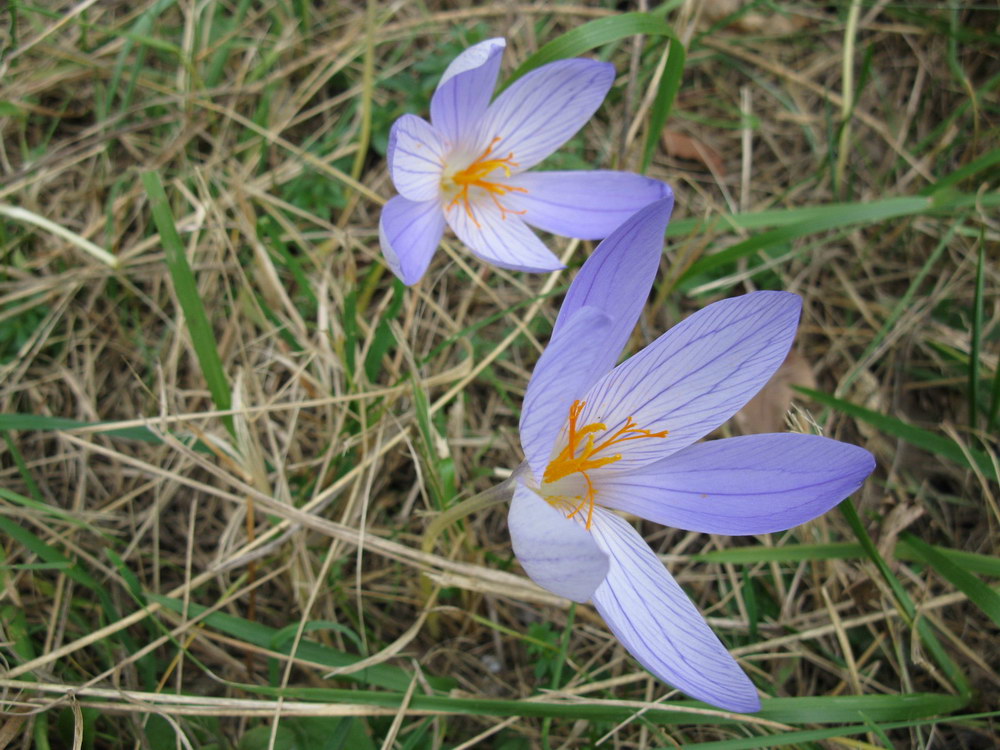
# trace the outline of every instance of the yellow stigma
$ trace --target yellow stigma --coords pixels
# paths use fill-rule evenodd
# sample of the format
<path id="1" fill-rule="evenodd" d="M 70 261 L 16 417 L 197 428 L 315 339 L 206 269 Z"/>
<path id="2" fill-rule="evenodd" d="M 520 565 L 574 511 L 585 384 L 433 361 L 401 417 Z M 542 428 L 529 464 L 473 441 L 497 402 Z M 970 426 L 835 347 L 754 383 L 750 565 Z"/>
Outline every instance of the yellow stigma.
<path id="1" fill-rule="evenodd" d="M 507 214 L 525 214 L 524 210 L 518 211 L 512 210 L 504 206 L 499 199 L 510 192 L 528 193 L 526 189 L 484 179 L 499 168 L 507 178 L 511 176 L 511 167 L 520 166 L 513 158 L 513 151 L 503 158 L 490 158 L 494 147 L 501 137 L 497 136 L 485 150 L 466 168 L 443 180 L 443 189 L 449 191 L 448 181 L 452 183 L 449 189 L 456 189 L 456 193 L 445 209 L 449 210 L 460 204 L 464 206 L 465 212 L 478 228 L 482 228 L 473 213 L 470 195 L 470 188 L 480 188 L 487 193 L 501 212 L 501 218 L 505 219 Z"/>
<path id="2" fill-rule="evenodd" d="M 571 518 L 587 506 L 586 529 L 591 528 L 595 498 L 595 491 L 588 472 L 622 459 L 621 453 L 599 456 L 613 446 L 626 441 L 644 438 L 662 438 L 668 436 L 668 431 L 655 432 L 637 427 L 635 420 L 630 415 L 622 427 L 599 442 L 595 442 L 595 433 L 608 430 L 604 423 L 594 422 L 578 428 L 578 420 L 587 402 L 575 400 L 570 408 L 567 444 L 557 456 L 551 460 L 544 472 L 543 483 L 552 483 L 576 473 L 581 474 L 587 486 L 586 495 L 577 497 L 579 504 L 567 517 Z M 557 496 L 549 500 L 553 505 L 565 503 L 567 499 Z"/>

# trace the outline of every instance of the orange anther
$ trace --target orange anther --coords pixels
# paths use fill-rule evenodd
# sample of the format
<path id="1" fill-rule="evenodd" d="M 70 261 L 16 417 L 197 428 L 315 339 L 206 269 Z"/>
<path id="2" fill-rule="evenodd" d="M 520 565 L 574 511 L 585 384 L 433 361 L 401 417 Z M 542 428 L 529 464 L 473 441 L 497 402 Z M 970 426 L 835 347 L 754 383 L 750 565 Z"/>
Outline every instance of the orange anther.
<path id="1" fill-rule="evenodd" d="M 577 400 L 570 406 L 567 444 L 547 466 L 543 478 L 543 483 L 552 483 L 576 473 L 582 474 L 587 486 L 587 497 L 581 499 L 581 504 L 566 517 L 573 518 L 587 503 L 588 509 L 586 528 L 590 528 L 592 522 L 595 491 L 588 472 L 621 460 L 621 454 L 597 456 L 608 448 L 627 441 L 644 438 L 662 438 L 668 436 L 668 431 L 653 432 L 647 429 L 638 428 L 633 418 L 628 416 L 625 425 L 595 445 L 595 433 L 608 430 L 604 423 L 596 422 L 579 427 L 578 421 L 586 402 Z"/>
<path id="2" fill-rule="evenodd" d="M 446 207 L 447 211 L 460 203 L 464 205 L 465 212 L 477 227 L 482 228 L 473 213 L 470 188 L 479 188 L 486 191 L 500 211 L 502 220 L 506 218 L 507 214 L 524 214 L 525 210 L 517 211 L 508 208 L 501 203 L 500 197 L 512 192 L 528 193 L 526 189 L 484 179 L 499 168 L 507 178 L 512 175 L 511 168 L 519 165 L 513 158 L 513 151 L 503 158 L 490 158 L 494 147 L 501 137 L 497 135 L 491 143 L 473 162 L 450 178 L 457 190 L 452 200 Z"/>

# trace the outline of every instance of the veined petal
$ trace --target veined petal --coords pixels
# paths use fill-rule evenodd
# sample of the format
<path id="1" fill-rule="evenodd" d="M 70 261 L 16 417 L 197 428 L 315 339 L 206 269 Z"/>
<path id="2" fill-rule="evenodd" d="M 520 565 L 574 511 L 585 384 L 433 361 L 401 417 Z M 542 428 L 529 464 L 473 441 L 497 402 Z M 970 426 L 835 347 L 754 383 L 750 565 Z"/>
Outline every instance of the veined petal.
<path id="1" fill-rule="evenodd" d="M 673 207 L 673 196 L 668 186 L 664 185 L 668 196 L 646 206 L 628 218 L 605 239 L 585 262 L 572 283 L 561 308 L 553 330 L 554 337 L 570 317 L 582 307 L 596 307 L 611 318 L 612 326 L 604 339 L 604 354 L 594 367 L 602 375 L 614 366 L 632 331 L 645 304 L 657 270 L 662 252 L 666 227 Z"/>
<path id="2" fill-rule="evenodd" d="M 610 170 L 588 171 L 536 171 L 520 173 L 509 179 L 508 183 L 527 192 L 511 192 L 505 203 L 512 209 L 524 212 L 521 216 L 526 223 L 557 235 L 585 239 L 600 239 L 610 236 L 613 231 L 642 208 L 658 200 L 672 196 L 672 191 L 666 183 L 637 174 Z"/>
<path id="3" fill-rule="evenodd" d="M 876 465 L 873 456 L 863 448 L 814 435 L 785 433 L 743 436 L 694 444 L 675 454 L 629 473 L 595 476 L 597 495 L 602 506 L 622 510 L 661 524 L 692 531 L 733 535 L 756 534 L 785 530 L 823 514 L 858 489 Z"/>
<path id="4" fill-rule="evenodd" d="M 510 153 L 519 170 L 527 169 L 543 160 L 577 132 L 596 111 L 613 82 L 615 74 L 613 65 L 581 58 L 556 61 L 537 68 L 516 81 L 489 106 L 480 124 L 478 143 L 485 145 L 493 143 L 493 152 L 505 157 Z"/>
<path id="5" fill-rule="evenodd" d="M 605 314 L 594 308 L 585 307 L 577 310 L 550 342 L 536 364 L 525 394 L 520 423 L 520 437 L 526 458 L 536 481 L 541 481 L 557 438 L 567 424 L 569 408 L 606 370 L 598 369 L 597 362 L 603 360 L 607 333 L 611 327 L 611 321 Z"/>
<path id="6" fill-rule="evenodd" d="M 761 708 L 755 687 L 707 624 L 695 606 L 641 537 L 627 522 L 608 511 L 596 507 L 592 530 L 595 539 L 611 560 L 607 577 L 592 595 L 593 603 L 611 630 L 636 660 L 657 677 L 693 697 L 726 710 L 753 713 Z"/>
<path id="7" fill-rule="evenodd" d="M 477 256 L 493 264 L 513 270 L 536 272 L 552 271 L 563 267 L 559 260 L 527 226 L 518 216 L 510 214 L 485 196 L 481 196 L 470 204 L 472 215 L 460 204 L 445 207 L 445 217 L 455 233 Z"/>
<path id="8" fill-rule="evenodd" d="M 387 150 L 387 160 L 393 184 L 401 195 L 413 201 L 426 201 L 440 196 L 442 172 L 444 168 L 445 147 L 434 127 L 421 118 L 411 114 L 406 114 L 397 119 L 390 132 Z"/>
<path id="9" fill-rule="evenodd" d="M 439 202 L 435 200 L 420 202 L 411 201 L 401 196 L 395 196 L 386 203 L 382 210 L 379 223 L 379 236 L 381 248 L 388 266 L 405 284 L 412 285 L 422 277 L 426 270 L 442 236 L 445 222 Z"/>
<path id="10" fill-rule="evenodd" d="M 514 552 L 528 576 L 542 588 L 577 602 L 586 602 L 604 579 L 609 567 L 608 557 L 598 546 L 590 532 L 581 524 L 569 518 L 550 505 L 535 492 L 516 480 L 508 518 L 509 528 Z"/>
<path id="11" fill-rule="evenodd" d="M 494 38 L 479 43 L 467 49 L 452 61 L 445 71 L 431 100 L 431 120 L 452 146 L 457 145 L 464 136 L 471 138 L 475 137 L 475 129 L 487 108 L 495 86 L 505 45 L 504 38 Z"/>
<path id="12" fill-rule="evenodd" d="M 637 428 L 653 432 L 670 431 L 663 439 L 636 439 L 614 446 L 621 459 L 601 470 L 611 473 L 626 472 L 678 452 L 726 421 L 763 387 L 783 361 L 793 341 L 801 308 L 801 299 L 793 293 L 762 291 L 716 302 L 691 315 L 600 380 L 586 396 L 580 423 L 603 422 L 611 433 L 625 426 L 630 416 Z"/>

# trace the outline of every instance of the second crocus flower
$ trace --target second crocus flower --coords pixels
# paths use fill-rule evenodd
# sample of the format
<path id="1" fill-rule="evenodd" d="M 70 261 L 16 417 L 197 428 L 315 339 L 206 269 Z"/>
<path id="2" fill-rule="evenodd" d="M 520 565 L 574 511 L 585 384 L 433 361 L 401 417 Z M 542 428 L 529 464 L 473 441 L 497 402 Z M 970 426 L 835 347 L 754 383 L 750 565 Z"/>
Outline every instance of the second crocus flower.
<path id="1" fill-rule="evenodd" d="M 601 239 L 641 207 L 667 195 L 669 189 L 664 183 L 632 173 L 611 171 L 527 172 L 574 135 L 598 109 L 616 76 L 612 64 L 582 58 L 561 60 L 539 67 L 520 78 L 490 103 L 506 42 L 500 38 L 484 41 L 464 51 L 447 68 L 431 100 L 431 123 L 413 114 L 402 115 L 391 128 L 387 153 L 390 176 L 399 194 L 384 205 L 379 224 L 380 244 L 389 267 L 408 285 L 422 278 L 447 226 L 480 258 L 501 267 L 525 271 L 550 271 L 561 267 L 560 262 L 527 225 L 559 235 L 584 239 Z"/>
<path id="2" fill-rule="evenodd" d="M 536 365 L 523 404 L 520 431 L 527 467 L 517 474 L 508 520 L 514 552 L 528 575 L 542 587 L 577 602 L 591 601 L 626 649 L 654 675 L 694 697 L 725 709 L 747 713 L 760 709 L 756 689 L 649 546 L 617 510 L 681 529 L 718 534 L 759 534 L 787 529 L 821 515 L 857 489 L 874 468 L 874 458 L 862 448 L 814 435 L 781 433 L 696 442 L 726 421 L 763 387 L 784 360 L 796 333 L 802 300 L 795 294 L 773 291 L 758 292 L 713 303 L 676 325 L 636 355 L 615 366 L 648 296 L 659 262 L 672 202 L 668 197 L 641 210 L 602 242 L 574 279 L 557 318 L 550 343 Z"/>

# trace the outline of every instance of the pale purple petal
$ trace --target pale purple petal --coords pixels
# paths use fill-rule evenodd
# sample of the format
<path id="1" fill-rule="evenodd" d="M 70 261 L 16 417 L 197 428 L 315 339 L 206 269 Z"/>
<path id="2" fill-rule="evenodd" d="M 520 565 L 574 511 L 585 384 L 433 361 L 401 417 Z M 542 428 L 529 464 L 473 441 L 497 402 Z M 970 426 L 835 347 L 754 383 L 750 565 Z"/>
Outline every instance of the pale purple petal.
<path id="1" fill-rule="evenodd" d="M 597 507 L 591 531 L 597 542 L 610 558 L 610 568 L 604 581 L 592 595 L 593 603 L 613 633 L 639 663 L 660 679 L 693 697 L 726 710 L 753 713 L 761 708 L 755 687 L 707 624 L 695 606 L 641 537 L 626 521 Z"/>
<path id="2" fill-rule="evenodd" d="M 512 192 L 504 201 L 513 210 L 524 211 L 521 217 L 528 224 L 560 236 L 594 240 L 607 237 L 618 227 L 639 210 L 653 202 L 672 196 L 671 188 L 663 182 L 634 173 L 606 170 L 557 172 L 535 171 L 518 174 L 506 181 L 511 185 L 523 189 L 526 193 Z"/>
<path id="3" fill-rule="evenodd" d="M 604 579 L 609 567 L 608 557 L 598 546 L 590 532 L 579 522 L 568 518 L 532 490 L 516 481 L 508 518 L 513 550 L 524 570 L 533 581 L 544 589 L 577 602 L 586 602 Z"/>
<path id="4" fill-rule="evenodd" d="M 794 338 L 801 309 L 801 299 L 793 293 L 762 291 L 716 302 L 691 315 L 603 378 L 587 395 L 580 423 L 604 422 L 610 435 L 626 425 L 627 418 L 633 417 L 636 428 L 653 432 L 670 431 L 666 437 L 633 439 L 613 446 L 622 459 L 601 469 L 610 473 L 630 471 L 681 450 L 725 422 L 762 388 L 784 360 Z"/>
<path id="5" fill-rule="evenodd" d="M 593 475 L 599 501 L 603 506 L 618 509 L 667 526 L 700 532 L 736 535 L 766 533 L 784 530 L 818 517 L 858 489 L 876 465 L 873 456 L 863 448 L 814 435 L 783 433 L 745 436 L 699 443 L 628 474 Z"/>
<path id="6" fill-rule="evenodd" d="M 612 327 L 604 341 L 604 356 L 595 367 L 602 375 L 614 366 L 632 331 L 645 304 L 662 255 L 664 235 L 673 205 L 673 197 L 668 188 L 668 196 L 646 206 L 627 219 L 606 238 L 586 261 L 575 278 L 564 300 L 555 324 L 553 334 L 558 333 L 566 320 L 582 307 L 596 307 L 612 319 Z"/>
<path id="7" fill-rule="evenodd" d="M 439 202 L 435 200 L 420 202 L 410 201 L 400 195 L 388 200 L 382 210 L 379 223 L 379 236 L 381 248 L 388 266 L 405 284 L 412 285 L 422 277 L 426 270 L 442 236 L 445 222 Z"/>
<path id="8" fill-rule="evenodd" d="M 480 125 L 478 143 L 488 145 L 498 138 L 492 150 L 500 159 L 511 155 L 519 171 L 527 169 L 541 161 L 569 139 L 587 122 L 600 105 L 614 80 L 615 72 L 611 64 L 580 58 L 551 62 L 530 72 L 516 81 L 489 106 Z"/>
<path id="9" fill-rule="evenodd" d="M 471 218 L 461 203 L 445 208 L 445 217 L 455 233 L 477 256 L 493 264 L 513 270 L 536 272 L 552 271 L 564 267 L 559 260 L 518 216 L 504 212 L 487 197 L 473 201 Z"/>
<path id="10" fill-rule="evenodd" d="M 411 114 L 406 114 L 397 119 L 390 132 L 387 150 L 387 160 L 393 184 L 401 195 L 413 201 L 427 201 L 440 196 L 445 147 L 434 127 L 421 118 Z"/>
<path id="11" fill-rule="evenodd" d="M 569 410 L 574 400 L 579 399 L 603 373 L 595 367 L 595 362 L 603 358 L 605 341 L 611 322 L 601 311 L 591 308 L 580 308 L 551 340 L 535 366 L 524 398 L 520 423 L 520 438 L 525 455 L 536 481 L 541 482 L 546 467 L 551 457 L 556 440 L 562 430 L 568 423 Z"/>
<path id="12" fill-rule="evenodd" d="M 467 49 L 452 61 L 443 75 L 431 100 L 431 120 L 453 147 L 465 138 L 475 138 L 476 128 L 487 108 L 495 86 L 506 41 L 501 38 L 493 38 L 479 43 Z"/>

